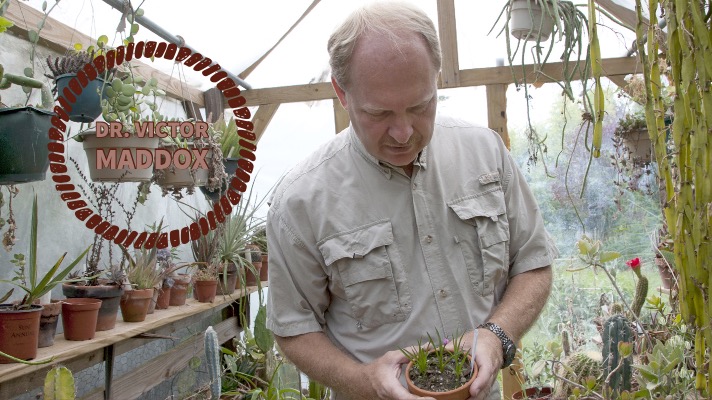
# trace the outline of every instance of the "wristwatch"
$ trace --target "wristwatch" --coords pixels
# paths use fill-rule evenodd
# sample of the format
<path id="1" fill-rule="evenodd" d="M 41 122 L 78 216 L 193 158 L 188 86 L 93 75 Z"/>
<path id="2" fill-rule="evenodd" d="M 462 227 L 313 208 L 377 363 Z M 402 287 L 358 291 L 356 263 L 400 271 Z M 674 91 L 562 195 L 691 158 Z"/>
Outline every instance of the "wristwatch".
<path id="1" fill-rule="evenodd" d="M 513 361 L 515 357 L 516 353 L 516 346 L 514 342 L 509 338 L 501 327 L 496 324 L 491 322 L 486 323 L 481 325 L 477 328 L 483 328 L 487 329 L 496 335 L 500 340 L 502 344 L 503 354 L 503 361 L 502 368 L 508 367 Z"/>

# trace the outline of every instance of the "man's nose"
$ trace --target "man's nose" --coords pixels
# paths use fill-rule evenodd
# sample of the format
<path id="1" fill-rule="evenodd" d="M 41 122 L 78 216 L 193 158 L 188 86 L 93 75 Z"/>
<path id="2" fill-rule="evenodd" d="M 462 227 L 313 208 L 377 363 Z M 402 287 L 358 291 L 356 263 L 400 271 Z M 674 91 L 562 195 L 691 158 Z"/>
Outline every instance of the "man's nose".
<path id="1" fill-rule="evenodd" d="M 406 116 L 396 116 L 392 122 L 391 126 L 389 128 L 389 134 L 396 142 L 400 144 L 404 144 L 408 142 L 414 131 L 411 120 Z"/>

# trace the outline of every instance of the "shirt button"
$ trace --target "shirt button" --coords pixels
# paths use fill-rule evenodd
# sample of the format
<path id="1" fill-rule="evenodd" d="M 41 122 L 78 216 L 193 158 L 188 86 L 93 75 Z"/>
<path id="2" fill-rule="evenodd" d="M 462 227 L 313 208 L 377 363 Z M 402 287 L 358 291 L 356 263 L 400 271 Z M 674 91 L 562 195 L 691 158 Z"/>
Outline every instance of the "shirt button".
<path id="1" fill-rule="evenodd" d="M 426 237 L 425 235 L 425 239 L 426 243 L 431 243 L 432 241 L 432 237 L 431 235 L 427 235 Z"/>
<path id="2" fill-rule="evenodd" d="M 440 297 L 444 298 L 447 297 L 447 293 L 444 289 L 440 289 L 439 292 Z"/>

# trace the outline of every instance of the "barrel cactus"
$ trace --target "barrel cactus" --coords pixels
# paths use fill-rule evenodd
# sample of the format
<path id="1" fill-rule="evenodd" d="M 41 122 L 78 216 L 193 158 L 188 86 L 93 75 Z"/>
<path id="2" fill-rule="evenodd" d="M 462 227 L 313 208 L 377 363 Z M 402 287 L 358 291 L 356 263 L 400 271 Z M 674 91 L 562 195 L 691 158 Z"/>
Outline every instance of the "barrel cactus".
<path id="1" fill-rule="evenodd" d="M 558 370 L 557 374 L 566 380 L 561 379 L 557 380 L 555 387 L 554 398 L 567 398 L 574 392 L 575 386 L 566 381 L 573 382 L 582 386 L 587 387 L 586 381 L 591 378 L 595 379 L 597 383 L 593 390 L 595 390 L 601 380 L 602 370 L 602 358 L 600 353 L 591 351 L 585 351 L 581 352 L 576 352 L 567 357 L 560 368 Z"/>
<path id="2" fill-rule="evenodd" d="M 633 333 L 628 320 L 623 316 L 619 314 L 611 317 L 604 323 L 602 340 L 603 342 L 603 378 L 609 377 L 608 385 L 614 392 L 619 393 L 625 390 L 630 390 L 632 376 L 631 357 L 622 357 L 619 353 L 619 344 L 625 342 L 632 343 L 633 339 Z"/>

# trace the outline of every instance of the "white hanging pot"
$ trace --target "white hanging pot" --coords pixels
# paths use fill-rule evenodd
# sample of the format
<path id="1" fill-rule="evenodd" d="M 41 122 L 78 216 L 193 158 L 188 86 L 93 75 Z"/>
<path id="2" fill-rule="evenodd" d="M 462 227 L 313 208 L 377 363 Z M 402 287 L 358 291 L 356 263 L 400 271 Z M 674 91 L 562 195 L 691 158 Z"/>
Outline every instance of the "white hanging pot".
<path id="1" fill-rule="evenodd" d="M 548 40 L 554 25 L 553 17 L 544 13 L 539 3 L 543 0 L 513 0 L 510 9 L 510 18 L 509 25 L 511 35 L 518 39 L 522 40 L 537 41 L 542 42 Z"/>

